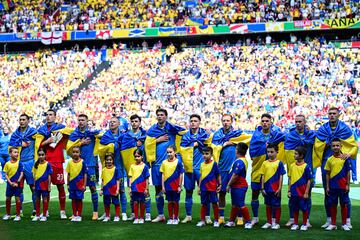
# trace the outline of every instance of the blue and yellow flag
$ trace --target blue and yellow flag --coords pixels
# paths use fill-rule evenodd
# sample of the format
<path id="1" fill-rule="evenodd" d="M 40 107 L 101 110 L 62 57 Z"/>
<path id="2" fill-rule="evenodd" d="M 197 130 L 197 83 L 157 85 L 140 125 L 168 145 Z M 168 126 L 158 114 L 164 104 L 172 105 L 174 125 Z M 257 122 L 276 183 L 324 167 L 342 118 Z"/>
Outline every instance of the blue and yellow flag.
<path id="1" fill-rule="evenodd" d="M 251 137 L 251 135 L 245 133 L 241 130 L 233 130 L 233 128 L 231 128 L 229 133 L 225 133 L 223 128 L 221 128 L 213 134 L 211 141 L 211 146 L 213 149 L 213 155 L 215 162 L 219 162 L 221 152 L 223 148 L 223 144 L 228 141 L 237 144 L 241 142 L 243 142 L 248 145 L 249 145 Z"/>
<path id="2" fill-rule="evenodd" d="M 127 175 L 129 172 L 131 164 L 135 163 L 135 159 L 133 154 L 136 149 L 138 148 L 137 143 L 139 141 L 140 141 L 144 144 L 146 136 L 146 131 L 142 128 L 140 128 L 140 134 L 134 134 L 131 130 L 125 133 L 122 137 L 120 145 L 120 152 Z M 139 148 L 144 149 L 143 145 Z M 145 162 L 145 158 L 143 158 L 144 163 Z"/>
<path id="3" fill-rule="evenodd" d="M 191 130 L 188 131 L 182 136 L 180 146 L 180 152 L 184 166 L 185 170 L 185 172 L 190 173 L 192 173 L 194 168 L 196 169 L 200 169 L 200 165 L 203 161 L 202 150 L 204 146 L 211 143 L 210 138 L 210 134 L 205 130 L 201 128 L 199 128 L 197 133 L 192 135 Z M 198 147 L 194 147 L 194 142 L 198 142 Z"/>
<path id="4" fill-rule="evenodd" d="M 162 161 L 167 158 L 166 148 L 171 145 L 175 144 L 178 151 L 180 147 L 181 136 L 185 133 L 184 128 L 166 122 L 165 127 L 161 129 L 156 123 L 148 130 L 146 139 L 145 140 L 145 149 L 147 162 L 151 165 L 155 162 L 157 165 L 161 165 Z M 164 135 L 168 135 L 169 141 L 157 144 L 156 139 Z"/>
<path id="5" fill-rule="evenodd" d="M 285 136 L 284 148 L 285 152 L 285 162 L 286 160 L 288 171 L 291 164 L 295 162 L 294 153 L 295 148 L 299 146 L 303 146 L 305 147 L 307 151 L 305 157 L 305 161 L 309 166 L 313 167 L 312 156 L 312 151 L 315 140 L 315 131 L 312 130 L 308 130 L 306 126 L 304 132 L 305 133 L 301 134 L 299 134 L 297 130 L 296 132 L 296 127 L 290 129 L 289 133 Z"/>
<path id="6" fill-rule="evenodd" d="M 98 150 L 98 153 L 103 167 L 104 166 L 105 155 L 108 151 L 109 152 L 114 154 L 114 164 L 118 169 L 122 167 L 121 157 L 120 152 L 120 145 L 121 139 L 123 135 L 121 132 L 121 128 L 119 126 L 117 133 L 115 134 L 114 135 L 110 129 L 105 132 L 101 138 Z"/>
<path id="7" fill-rule="evenodd" d="M 185 25 L 188 26 L 200 26 L 204 24 L 204 19 L 202 18 L 189 18 L 185 21 Z"/>
<path id="8" fill-rule="evenodd" d="M 252 182 L 260 182 L 260 170 L 262 165 L 264 161 L 268 159 L 266 148 L 268 143 L 274 143 L 278 145 L 279 149 L 277 157 L 281 161 L 285 162 L 284 155 L 284 146 L 285 134 L 280 131 L 277 127 L 273 125 L 270 129 L 270 134 L 263 134 L 262 130 L 262 126 L 258 126 L 253 135 L 250 142 L 250 146 L 249 150 L 250 156 L 252 160 L 252 171 L 251 178 Z"/>
<path id="9" fill-rule="evenodd" d="M 31 127 L 27 127 L 27 129 L 23 132 L 20 131 L 20 128 L 17 128 L 12 134 L 10 138 L 9 147 L 17 147 L 19 152 L 18 159 L 20 159 L 22 154 L 22 143 L 25 142 L 34 142 L 36 138 L 37 129 Z M 36 151 L 32 150 L 34 151 L 30 151 L 32 155 Z M 31 146 L 34 147 L 34 145 Z"/>
<path id="10" fill-rule="evenodd" d="M 325 163 L 328 158 L 333 155 L 333 151 L 331 149 L 331 142 L 336 138 L 340 138 L 342 145 L 342 152 L 350 154 L 352 159 L 356 159 L 357 151 L 358 153 L 358 148 L 357 143 L 351 130 L 344 122 L 339 120 L 335 129 L 332 129 L 329 122 L 326 123 L 321 126 L 316 133 L 316 137 L 313 150 L 313 166 L 318 167 Z"/>
<path id="11" fill-rule="evenodd" d="M 175 34 L 175 28 L 173 27 L 161 27 L 158 29 L 159 35 L 160 36 L 171 36 Z"/>

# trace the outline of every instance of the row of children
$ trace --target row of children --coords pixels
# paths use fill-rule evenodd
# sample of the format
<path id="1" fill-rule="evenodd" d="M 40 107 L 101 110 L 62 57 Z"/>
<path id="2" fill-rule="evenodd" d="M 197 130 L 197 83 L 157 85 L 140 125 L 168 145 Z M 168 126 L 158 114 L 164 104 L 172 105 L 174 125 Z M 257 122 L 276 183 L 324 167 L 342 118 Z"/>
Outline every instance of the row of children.
<path id="1" fill-rule="evenodd" d="M 332 204 L 331 213 L 331 224 L 325 230 L 336 230 L 336 211 L 339 198 L 340 199 L 342 218 L 342 229 L 351 230 L 346 224 L 347 206 L 350 202 L 349 193 L 350 168 L 347 156 L 341 153 L 341 143 L 339 139 L 333 139 L 332 144 L 333 156 L 329 158 L 325 167 L 327 171 L 326 186 L 326 192 L 330 198 Z M 274 144 L 267 144 L 267 150 L 268 160 L 263 163 L 260 171 L 261 175 L 261 192 L 265 200 L 267 221 L 261 228 L 280 229 L 281 205 L 281 194 L 285 169 L 283 163 L 277 159 L 278 146 Z M 308 230 L 308 221 L 311 204 L 310 198 L 311 190 L 311 183 L 313 179 L 311 167 L 303 161 L 307 150 L 300 146 L 295 149 L 295 156 L 296 162 L 289 166 L 288 176 L 289 180 L 288 191 L 289 203 L 294 214 L 294 224 L 290 230 L 299 230 L 298 218 L 300 209 L 303 214 L 301 230 Z M 244 143 L 239 143 L 236 147 L 237 160 L 233 164 L 229 173 L 229 180 L 226 188 L 231 194 L 232 205 L 230 219 L 224 226 L 229 227 L 235 226 L 235 218 L 240 214 L 245 221 L 245 230 L 253 227 L 248 209 L 245 204 L 245 198 L 248 187 L 246 175 L 248 165 L 245 155 L 249 147 Z M 214 215 L 214 227 L 219 227 L 219 210 L 217 194 L 221 188 L 221 181 L 217 164 L 212 158 L 213 151 L 211 147 L 204 147 L 203 152 L 204 161 L 201 165 L 199 187 L 198 192 L 201 198 L 201 219 L 196 226 L 201 227 L 206 225 L 205 216 L 207 209 L 212 204 Z M 179 224 L 179 204 L 182 187 L 184 169 L 181 160 L 177 159 L 175 146 L 168 146 L 167 151 L 168 159 L 163 162 L 160 168 L 162 175 L 162 191 L 166 196 L 168 203 L 169 219 L 166 224 L 175 225 Z M 129 191 L 132 201 L 134 217 L 134 224 L 144 224 L 145 204 L 145 198 L 149 193 L 149 169 L 143 161 L 143 151 L 137 148 L 134 152 L 135 163 L 131 165 L 129 173 Z M 72 158 L 67 165 L 69 198 L 72 199 L 73 215 L 70 219 L 74 222 L 81 221 L 84 193 L 86 188 L 87 174 L 86 165 L 80 157 L 81 152 L 80 147 L 73 147 L 72 152 Z M 38 158 L 33 168 L 33 173 L 35 181 L 36 201 L 36 215 L 32 221 L 46 221 L 52 170 L 50 164 L 46 161 L 44 149 L 39 149 Z M 110 207 L 111 203 L 115 205 L 115 213 L 114 222 L 119 221 L 120 209 L 119 197 L 120 185 L 120 174 L 114 165 L 114 157 L 113 153 L 107 153 L 105 159 L 105 166 L 102 171 L 102 182 L 100 195 L 103 195 L 105 214 L 104 221 L 110 221 Z M 6 198 L 6 214 L 2 220 L 10 219 L 11 196 L 16 196 L 16 216 L 14 220 L 19 222 L 21 205 L 20 197 L 23 186 L 23 170 L 21 164 L 18 160 L 18 148 L 9 148 L 11 159 L 4 167 L 7 181 Z M 40 216 L 40 201 L 42 197 L 43 203 L 43 211 Z"/>

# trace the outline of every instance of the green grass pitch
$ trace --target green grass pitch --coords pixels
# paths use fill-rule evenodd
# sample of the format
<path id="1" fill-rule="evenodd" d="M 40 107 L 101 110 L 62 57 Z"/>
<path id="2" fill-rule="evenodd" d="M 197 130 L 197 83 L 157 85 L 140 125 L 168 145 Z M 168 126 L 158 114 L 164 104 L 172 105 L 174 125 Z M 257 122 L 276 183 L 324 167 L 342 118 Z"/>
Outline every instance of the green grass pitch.
<path id="1" fill-rule="evenodd" d="M 288 219 L 288 212 L 286 192 L 286 185 L 283 189 L 281 226 L 281 230 L 264 230 L 259 227 L 265 222 L 265 211 L 262 197 L 260 197 L 260 208 L 259 212 L 260 224 L 251 230 L 246 230 L 241 226 L 237 226 L 228 230 L 223 227 L 216 229 L 209 225 L 199 229 L 195 225 L 199 219 L 200 205 L 200 197 L 194 194 L 193 219 L 193 223 L 167 226 L 165 223 L 146 223 L 143 225 L 133 225 L 132 222 L 109 222 L 105 223 L 96 221 L 91 221 L 92 206 L 89 192 L 85 194 L 83 214 L 83 221 L 74 223 L 69 220 L 59 220 L 59 205 L 56 197 L 51 200 L 49 208 L 50 216 L 47 222 L 31 222 L 30 216 L 32 211 L 32 203 L 25 203 L 23 207 L 25 216 L 20 222 L 6 221 L 0 221 L 0 240 L 14 239 L 18 240 L 27 239 L 25 240 L 35 239 L 64 240 L 76 239 L 80 240 L 84 239 L 88 240 L 97 239 L 97 240 L 109 238 L 118 239 L 160 239 L 170 240 L 177 239 L 192 239 L 196 240 L 217 239 L 274 239 L 278 240 L 283 239 L 358 239 L 360 236 L 360 201 L 352 199 L 352 214 L 351 218 L 353 227 L 353 231 L 347 232 L 340 230 L 340 210 L 338 210 L 338 230 L 330 232 L 326 232 L 319 227 L 325 222 L 325 215 L 323 203 L 323 195 L 316 193 L 312 194 L 313 204 L 311 215 L 311 222 L 313 226 L 308 232 L 292 232 L 284 226 Z M 5 203 L 4 195 L 6 184 L 0 185 L 0 209 L 1 217 L 5 211 L 4 205 Z M 181 220 L 185 215 L 184 202 L 185 193 L 183 192 L 181 197 L 180 216 Z M 156 208 L 154 198 L 154 189 L 151 187 L 152 205 L 152 217 L 156 217 Z M 228 219 L 230 207 L 230 196 L 227 194 L 227 206 L 225 216 Z M 25 202 L 31 199 L 27 185 L 25 188 Z M 70 200 L 67 199 L 67 203 L 66 207 L 68 217 L 71 212 L 71 207 Z M 248 190 L 247 195 L 246 202 L 251 213 L 251 208 L 249 207 L 251 194 Z M 102 199 L 100 196 L 99 201 L 99 214 L 103 214 Z M 356 191 L 360 197 L 360 188 L 353 187 L 353 191 Z M 57 189 L 52 190 L 52 197 L 57 196 Z M 111 212 L 114 216 L 114 209 L 112 205 Z M 15 206 L 12 206 L 12 212 L 15 212 Z M 130 212 L 130 208 L 128 204 L 128 215 Z M 166 203 L 165 205 L 165 213 L 167 212 Z M 300 220 L 302 216 L 300 213 Z"/>

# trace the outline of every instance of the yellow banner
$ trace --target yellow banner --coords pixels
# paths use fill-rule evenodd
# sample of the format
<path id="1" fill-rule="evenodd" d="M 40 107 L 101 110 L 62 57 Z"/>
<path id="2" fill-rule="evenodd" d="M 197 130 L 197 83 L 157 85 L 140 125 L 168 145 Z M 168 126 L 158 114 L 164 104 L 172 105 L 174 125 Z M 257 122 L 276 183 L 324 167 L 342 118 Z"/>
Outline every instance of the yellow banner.
<path id="1" fill-rule="evenodd" d="M 324 20 L 325 25 L 330 26 L 328 27 L 338 29 L 352 27 L 350 26 L 354 25 L 359 22 L 359 19 L 357 18 L 346 18 L 342 19 L 328 19 Z"/>

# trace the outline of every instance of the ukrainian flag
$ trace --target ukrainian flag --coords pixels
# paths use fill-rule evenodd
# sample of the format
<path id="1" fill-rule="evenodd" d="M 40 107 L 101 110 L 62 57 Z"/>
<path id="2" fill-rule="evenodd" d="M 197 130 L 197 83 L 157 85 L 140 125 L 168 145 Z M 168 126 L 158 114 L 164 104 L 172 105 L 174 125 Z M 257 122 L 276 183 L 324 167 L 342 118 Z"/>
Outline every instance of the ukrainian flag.
<path id="1" fill-rule="evenodd" d="M 313 150 L 313 166 L 318 167 L 325 163 L 328 158 L 333 155 L 333 151 L 331 149 L 331 144 L 334 139 L 338 137 L 341 141 L 342 147 L 342 152 L 349 154 L 352 159 L 356 159 L 357 151 L 358 153 L 358 148 L 357 143 L 351 130 L 344 122 L 339 120 L 335 129 L 332 129 L 329 122 L 325 123 L 318 129 Z"/>
<path id="2" fill-rule="evenodd" d="M 185 23 L 188 26 L 200 26 L 204 24 L 204 19 L 202 18 L 188 18 Z"/>
<path id="3" fill-rule="evenodd" d="M 202 34 L 210 34 L 214 33 L 213 27 L 212 26 L 204 25 L 203 26 L 199 26 L 195 27 L 197 28 L 197 33 Z"/>
<path id="4" fill-rule="evenodd" d="M 175 34 L 175 28 L 171 27 L 166 28 L 162 28 L 160 27 L 158 31 L 160 37 L 161 36 L 171 36 Z"/>

